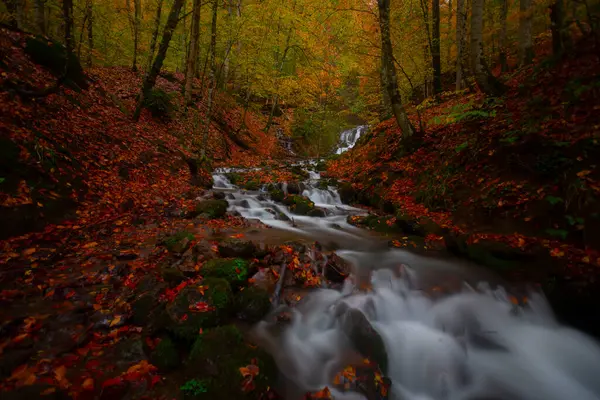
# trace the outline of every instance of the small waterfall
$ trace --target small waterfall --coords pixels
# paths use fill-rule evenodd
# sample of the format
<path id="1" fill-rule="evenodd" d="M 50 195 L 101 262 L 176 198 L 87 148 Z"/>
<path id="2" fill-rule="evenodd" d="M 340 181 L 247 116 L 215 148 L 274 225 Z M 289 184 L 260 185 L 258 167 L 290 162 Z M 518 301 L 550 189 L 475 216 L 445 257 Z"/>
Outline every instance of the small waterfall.
<path id="1" fill-rule="evenodd" d="M 367 129 L 367 125 L 362 125 L 356 127 L 349 130 L 343 131 L 340 136 L 339 145 L 336 151 L 336 154 L 341 154 L 346 151 L 352 148 L 356 143 L 361 136 L 363 132 Z"/>

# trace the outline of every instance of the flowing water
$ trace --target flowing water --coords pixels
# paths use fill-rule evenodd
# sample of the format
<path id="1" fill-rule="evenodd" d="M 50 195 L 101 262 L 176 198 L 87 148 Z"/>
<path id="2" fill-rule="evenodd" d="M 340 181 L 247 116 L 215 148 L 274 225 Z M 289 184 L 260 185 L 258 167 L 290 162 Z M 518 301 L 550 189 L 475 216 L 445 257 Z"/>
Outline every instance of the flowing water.
<path id="1" fill-rule="evenodd" d="M 296 216 L 286 207 L 269 199 L 264 189 L 255 192 L 240 190 L 229 182 L 221 170 L 214 177 L 215 189 L 226 191 L 231 210 L 251 219 L 257 219 L 289 239 L 290 235 L 318 241 L 337 250 L 337 254 L 353 265 L 353 273 L 341 290 L 319 289 L 310 294 L 296 307 L 290 310 L 291 322 L 284 326 L 270 318 L 258 324 L 255 330 L 262 343 L 273 355 L 288 384 L 287 398 L 301 398 L 303 393 L 329 387 L 335 374 L 349 364 L 359 363 L 369 345 L 359 333 L 365 330 L 375 332 L 367 342 L 381 342 L 384 355 L 380 361 L 384 374 L 392 381 L 388 398 L 398 400 L 549 400 L 570 399 L 585 400 L 600 399 L 600 347 L 592 338 L 558 323 L 543 295 L 533 291 L 517 304 L 511 294 L 515 292 L 487 270 L 447 257 L 429 257 L 387 247 L 387 240 L 346 223 L 347 215 L 364 214 L 363 210 L 343 205 L 335 188 L 318 188 L 319 174 L 311 171 L 309 180 L 303 183 L 302 193 L 326 212 L 324 217 Z M 368 398 L 357 392 L 333 390 L 335 399 L 359 399 Z M 371 281 L 371 291 L 360 290 L 359 280 Z M 354 138 L 346 137 L 344 144 L 354 143 L 362 130 L 357 128 Z M 434 290 L 441 286 L 445 287 L 443 295 Z M 280 187 L 286 192 L 288 185 L 281 182 Z"/>
<path id="2" fill-rule="evenodd" d="M 340 154 L 348 150 L 353 147 L 364 132 L 366 131 L 367 127 L 366 125 L 362 125 L 349 130 L 343 131 L 340 136 L 339 146 L 336 151 L 336 154 Z"/>

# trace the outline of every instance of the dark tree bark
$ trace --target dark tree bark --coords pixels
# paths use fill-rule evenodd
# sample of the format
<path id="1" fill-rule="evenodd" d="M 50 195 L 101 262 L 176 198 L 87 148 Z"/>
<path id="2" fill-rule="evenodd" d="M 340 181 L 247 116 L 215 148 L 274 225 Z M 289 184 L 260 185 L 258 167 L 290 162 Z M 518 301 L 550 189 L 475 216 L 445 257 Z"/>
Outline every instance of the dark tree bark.
<path id="1" fill-rule="evenodd" d="M 186 64 L 186 69 L 184 91 L 184 99 L 187 106 L 191 101 L 191 96 L 193 79 L 195 74 L 196 66 L 198 62 L 200 27 L 200 14 L 201 4 L 200 0 L 194 0 L 193 7 L 191 29 L 192 30 L 191 35 L 190 48 Z"/>
<path id="2" fill-rule="evenodd" d="M 37 33 L 41 35 L 46 35 L 45 1 L 46 0 L 35 0 L 35 18 Z"/>
<path id="3" fill-rule="evenodd" d="M 509 0 L 502 0 L 502 5 L 500 17 L 501 21 L 500 42 L 499 47 L 500 45 L 499 62 L 501 67 L 501 71 L 505 73 L 508 69 L 507 58 L 507 20 L 509 5 Z"/>
<path id="4" fill-rule="evenodd" d="M 465 62 L 464 62 L 466 50 L 466 26 L 467 22 L 466 13 L 465 0 L 457 0 L 456 29 L 457 56 L 456 61 L 456 90 L 460 90 L 462 87 L 463 81 L 465 77 Z"/>
<path id="5" fill-rule="evenodd" d="M 434 94 L 440 93 L 442 91 L 441 78 L 441 59 L 440 36 L 440 0 L 433 0 L 432 11 L 433 26 L 432 39 L 432 58 L 433 78 Z"/>
<path id="6" fill-rule="evenodd" d="M 73 37 L 72 33 L 73 29 L 73 0 L 63 0 L 62 4 L 63 8 L 64 30 L 64 39 L 67 52 L 67 60 L 73 50 Z"/>
<path id="7" fill-rule="evenodd" d="M 291 34 L 293 29 L 293 24 L 289 29 L 287 34 L 285 48 L 280 61 L 278 71 L 280 75 L 283 70 L 290 47 Z M 274 115 L 278 105 L 279 96 L 276 93 L 273 97 L 273 102 L 270 113 L 269 118 L 265 127 L 263 130 L 268 133 L 273 122 Z"/>
<path id="8" fill-rule="evenodd" d="M 525 65 L 530 64 L 533 60 L 534 52 L 533 54 L 532 33 L 531 31 L 532 27 L 532 23 L 531 6 L 532 0 L 520 0 L 519 30 L 519 65 Z"/>
<path id="9" fill-rule="evenodd" d="M 144 100 L 154 86 L 163 64 L 174 31 L 178 22 L 180 12 L 184 2 L 184 0 L 174 0 L 163 34 L 162 40 L 156 57 L 148 74 L 146 74 L 138 101 L 133 117 L 134 120 L 138 122 Z"/>
<path id="10" fill-rule="evenodd" d="M 472 71 L 475 77 L 475 80 L 480 90 L 489 95 L 496 96 L 500 95 L 504 90 L 503 86 L 490 72 L 485 61 L 483 49 L 483 8 L 484 0 L 472 0 L 471 38 L 471 46 L 470 51 Z"/>
<path id="11" fill-rule="evenodd" d="M 8 19 L 7 25 L 11 28 L 16 29 L 20 29 L 17 18 L 18 10 L 18 3 L 22 0 L 4 0 L 5 5 L 8 13 L 7 19 Z"/>
<path id="12" fill-rule="evenodd" d="M 389 96 L 393 113 L 402 132 L 402 138 L 408 138 L 413 135 L 414 130 L 409 121 L 404 108 L 397 83 L 396 69 L 393 60 L 393 51 L 390 34 L 390 0 L 378 0 L 379 18 L 379 22 L 381 34 L 382 67 L 384 68 L 386 76 L 386 90 Z"/>
<path id="13" fill-rule="evenodd" d="M 87 56 L 87 66 L 88 68 L 92 66 L 92 56 L 94 43 L 93 40 L 93 0 L 87 0 L 86 4 L 87 26 L 88 51 Z"/>
<path id="14" fill-rule="evenodd" d="M 206 160 L 207 154 L 208 137 L 210 125 L 210 121 L 214 100 L 214 96 L 216 88 L 216 48 L 217 26 L 217 20 L 218 0 L 213 0 L 212 9 L 211 36 L 209 53 L 210 51 L 210 72 L 208 93 L 207 106 L 207 110 L 202 138 L 201 157 L 200 157 L 202 161 Z"/>
<path id="15" fill-rule="evenodd" d="M 132 69 L 134 72 L 138 69 L 137 65 L 137 61 L 139 42 L 140 30 L 141 4 L 141 0 L 134 0 L 134 53 L 133 58 Z"/>
<path id="16" fill-rule="evenodd" d="M 554 55 L 561 55 L 570 44 L 570 39 L 568 31 L 565 27 L 564 18 L 564 14 L 565 6 L 562 0 L 555 0 L 550 7 L 550 15 L 553 50 Z"/>
<path id="17" fill-rule="evenodd" d="M 152 65 L 152 61 L 153 61 L 159 32 L 162 9 L 163 0 L 157 0 L 157 8 L 155 18 L 155 23 L 150 45 L 150 49 L 146 68 L 147 74 L 150 69 Z"/>

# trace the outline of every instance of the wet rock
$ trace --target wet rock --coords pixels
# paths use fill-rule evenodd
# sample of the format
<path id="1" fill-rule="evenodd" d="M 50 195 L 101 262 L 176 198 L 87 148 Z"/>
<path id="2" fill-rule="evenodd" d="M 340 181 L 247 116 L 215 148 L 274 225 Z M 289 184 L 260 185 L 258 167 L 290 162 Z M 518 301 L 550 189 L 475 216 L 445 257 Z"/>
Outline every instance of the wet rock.
<path id="1" fill-rule="evenodd" d="M 307 213 L 307 216 L 312 217 L 324 217 L 326 216 L 326 212 L 322 209 L 316 208 Z"/>
<path id="2" fill-rule="evenodd" d="M 235 200 L 235 196 L 231 193 L 228 193 L 226 197 L 227 199 L 231 200 Z"/>
<path id="3" fill-rule="evenodd" d="M 164 281 L 174 286 L 180 283 L 186 279 L 186 278 L 182 271 L 178 267 L 178 265 L 171 266 L 166 266 L 161 269 L 161 276 Z"/>
<path id="4" fill-rule="evenodd" d="M 376 363 L 384 373 L 387 373 L 387 356 L 384 343 L 380 336 L 371 325 L 364 314 L 356 309 L 349 309 L 343 302 L 336 311 L 341 318 L 343 329 L 358 352 Z"/>
<path id="5" fill-rule="evenodd" d="M 170 252 L 179 254 L 184 252 L 188 248 L 191 241 L 195 239 L 194 235 L 191 232 L 183 230 L 176 233 L 167 237 L 163 242 L 165 246 Z"/>
<path id="6" fill-rule="evenodd" d="M 249 201 L 246 199 L 245 199 L 240 202 L 240 206 L 244 208 L 249 209 L 250 207 Z"/>
<path id="7" fill-rule="evenodd" d="M 294 195 L 290 195 L 283 200 L 284 204 L 288 205 L 290 209 L 294 214 L 301 215 L 306 215 L 314 209 L 314 203 L 308 198 L 304 196 Z"/>
<path id="8" fill-rule="evenodd" d="M 260 183 L 256 181 L 250 180 L 252 181 L 248 181 L 244 186 L 244 189 L 247 190 L 252 191 L 256 191 L 260 189 Z"/>
<path id="9" fill-rule="evenodd" d="M 267 201 L 267 199 L 265 195 L 264 194 L 260 194 L 255 198 L 259 201 Z"/>
<path id="10" fill-rule="evenodd" d="M 23 386 L 10 391 L 2 391 L 2 400 L 25 400 L 23 399 L 32 400 L 67 400 L 73 398 L 63 391 L 59 389 L 54 385 L 42 384 L 37 383 L 27 386 Z"/>
<path id="11" fill-rule="evenodd" d="M 276 202 L 283 202 L 284 198 L 285 198 L 285 194 L 282 190 L 278 189 L 274 189 L 269 191 L 269 194 L 272 200 Z"/>
<path id="12" fill-rule="evenodd" d="M 425 229 L 415 220 L 406 215 L 402 214 L 396 214 L 396 224 L 404 234 L 409 235 L 421 236 L 425 237 L 427 233 Z"/>
<path id="13" fill-rule="evenodd" d="M 199 398 L 208 399 L 234 399 L 251 398 L 265 392 L 270 387 L 274 387 L 276 383 L 277 369 L 271 357 L 263 351 L 245 342 L 244 336 L 236 326 L 228 325 L 208 330 L 198 337 L 190 353 L 187 372 L 190 379 L 203 383 L 206 390 Z M 240 366 L 250 365 L 253 359 L 258 368 L 258 374 L 252 379 L 255 389 L 248 393 L 243 392 L 243 375 L 239 372 Z"/>
<path id="14" fill-rule="evenodd" d="M 287 186 L 287 190 L 288 194 L 294 195 L 294 194 L 298 195 L 302 193 L 305 188 L 304 184 L 300 182 L 291 181 L 293 182 L 289 182 Z"/>
<path id="15" fill-rule="evenodd" d="M 277 280 L 274 275 L 270 273 L 268 268 L 262 268 L 254 274 L 248 281 L 254 286 L 270 293 L 276 285 Z M 280 267 L 275 266 L 277 271 Z"/>
<path id="16" fill-rule="evenodd" d="M 122 368 L 126 368 L 133 364 L 136 364 L 146 359 L 146 355 L 144 351 L 144 347 L 142 339 L 138 337 L 134 337 L 129 339 L 125 339 L 117 343 L 117 344 L 114 350 L 116 355 L 118 355 L 118 361 L 116 361 L 116 365 Z"/>
<path id="17" fill-rule="evenodd" d="M 221 258 L 211 260 L 202 266 L 201 273 L 206 277 L 210 277 L 223 278 L 234 288 L 244 285 L 248 277 L 249 262 L 240 258 L 228 259 Z"/>
<path id="18" fill-rule="evenodd" d="M 236 315 L 242 320 L 254 323 L 262 319 L 269 311 L 271 307 L 270 297 L 268 292 L 255 286 L 251 286 L 241 291 L 237 294 L 235 299 Z"/>
<path id="19" fill-rule="evenodd" d="M 197 204 L 195 210 L 195 216 L 199 216 L 199 215 L 214 219 L 223 217 L 227 213 L 228 204 L 226 200 L 205 200 Z"/>
<path id="20" fill-rule="evenodd" d="M 173 342 L 168 336 L 164 336 L 150 354 L 150 362 L 162 372 L 168 372 L 178 367 L 181 363 L 179 352 Z"/>
<path id="21" fill-rule="evenodd" d="M 226 239 L 218 244 L 218 251 L 220 256 L 227 258 L 252 258 L 257 254 L 257 249 L 254 243 L 250 241 L 246 241 L 238 239 Z"/>
<path id="22" fill-rule="evenodd" d="M 356 200 L 356 192 L 355 190 L 350 183 L 346 182 L 341 182 L 338 188 L 338 192 L 340 196 L 340 198 L 344 204 L 351 204 L 355 202 Z"/>
<path id="23" fill-rule="evenodd" d="M 303 167 L 299 166 L 292 166 L 290 170 L 292 174 L 293 175 L 297 176 L 301 180 L 305 180 L 309 179 L 310 174 Z"/>
<path id="24" fill-rule="evenodd" d="M 216 191 L 214 192 L 213 193 L 213 199 L 218 200 L 224 200 L 226 196 L 226 194 L 224 192 Z"/>
<path id="25" fill-rule="evenodd" d="M 292 247 L 292 249 L 300 254 L 306 253 L 307 249 L 307 248 L 306 244 L 298 241 L 288 241 L 283 244 Z"/>
<path id="26" fill-rule="evenodd" d="M 337 283 L 341 283 L 350 275 L 351 271 L 351 265 L 346 261 L 340 257 L 336 253 L 332 253 L 328 258 L 324 273 L 326 279 L 332 282 Z"/>
<path id="27" fill-rule="evenodd" d="M 195 257 L 197 261 L 201 262 L 216 258 L 216 254 L 213 250 L 213 244 L 204 239 L 198 242 L 195 246 L 193 250 Z"/>
<path id="28" fill-rule="evenodd" d="M 171 324 L 167 327 L 176 337 L 187 343 L 193 342 L 198 335 L 201 328 L 206 328 L 214 326 L 223 320 L 229 313 L 233 299 L 230 285 L 224 279 L 216 278 L 205 278 L 202 283 L 205 288 L 200 290 L 197 285 L 187 286 L 179 292 L 173 302 L 167 305 L 167 312 L 171 320 Z"/>

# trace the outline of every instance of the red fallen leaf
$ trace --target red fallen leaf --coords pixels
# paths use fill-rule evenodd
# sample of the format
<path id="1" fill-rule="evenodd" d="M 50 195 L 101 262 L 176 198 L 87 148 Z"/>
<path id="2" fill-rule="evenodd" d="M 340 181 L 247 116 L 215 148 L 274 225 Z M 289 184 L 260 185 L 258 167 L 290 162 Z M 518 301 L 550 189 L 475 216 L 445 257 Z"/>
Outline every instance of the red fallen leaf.
<path id="1" fill-rule="evenodd" d="M 122 377 L 118 376 L 107 380 L 104 382 L 103 381 L 102 387 L 104 388 L 112 386 L 120 385 L 124 383 Z"/>
<path id="2" fill-rule="evenodd" d="M 214 307 L 212 307 L 207 303 L 203 301 L 200 301 L 195 304 L 189 306 L 189 310 L 195 312 L 206 312 L 210 311 L 214 309 Z"/>
<path id="3" fill-rule="evenodd" d="M 157 375 L 153 375 L 150 381 L 150 386 L 151 388 L 155 386 L 155 385 L 161 381 L 161 377 Z"/>
<path id="4" fill-rule="evenodd" d="M 319 391 L 312 394 L 312 398 L 317 399 L 332 399 L 332 396 L 330 391 L 327 386 L 325 388 Z"/>
<path id="5" fill-rule="evenodd" d="M 82 387 L 84 390 L 91 391 L 94 389 L 94 382 L 93 378 L 86 378 L 82 384 Z"/>

